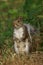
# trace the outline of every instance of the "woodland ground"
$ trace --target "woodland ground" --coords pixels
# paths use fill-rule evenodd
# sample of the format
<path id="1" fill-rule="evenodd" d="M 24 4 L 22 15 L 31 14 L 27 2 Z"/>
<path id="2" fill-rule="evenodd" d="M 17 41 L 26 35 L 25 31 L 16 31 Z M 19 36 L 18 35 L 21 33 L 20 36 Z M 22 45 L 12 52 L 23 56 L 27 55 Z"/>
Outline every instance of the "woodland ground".
<path id="1" fill-rule="evenodd" d="M 10 53 L 12 54 L 7 55 L 7 57 L 2 58 L 4 57 L 0 55 L 0 65 L 43 65 L 43 52 L 39 52 L 37 53 L 32 53 L 28 55 L 18 55 L 14 53 L 15 54 Z"/>

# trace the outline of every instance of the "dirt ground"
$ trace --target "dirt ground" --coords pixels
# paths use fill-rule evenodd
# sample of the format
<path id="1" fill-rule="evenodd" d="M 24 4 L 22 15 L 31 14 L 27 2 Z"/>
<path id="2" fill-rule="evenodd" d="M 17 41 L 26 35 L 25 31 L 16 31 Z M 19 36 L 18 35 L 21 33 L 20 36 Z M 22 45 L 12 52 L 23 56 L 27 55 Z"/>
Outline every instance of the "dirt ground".
<path id="1" fill-rule="evenodd" d="M 14 53 L 15 54 L 8 55 L 8 57 L 4 59 L 4 58 L 0 56 L 0 65 L 43 65 L 43 52 L 39 52 L 35 53 L 32 53 L 28 55 L 18 55 Z"/>

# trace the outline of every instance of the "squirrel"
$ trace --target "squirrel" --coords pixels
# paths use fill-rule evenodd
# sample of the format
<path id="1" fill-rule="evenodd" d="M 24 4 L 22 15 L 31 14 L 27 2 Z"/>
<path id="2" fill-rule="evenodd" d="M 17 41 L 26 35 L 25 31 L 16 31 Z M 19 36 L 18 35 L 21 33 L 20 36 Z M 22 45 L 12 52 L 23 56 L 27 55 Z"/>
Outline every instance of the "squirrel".
<path id="1" fill-rule="evenodd" d="M 14 45 L 14 49 L 17 54 L 21 53 L 25 53 L 23 52 L 27 53 L 29 52 L 30 44 L 31 43 L 29 34 L 27 28 L 23 23 L 21 19 L 22 18 L 19 18 L 13 22 L 14 30 L 13 35 Z M 23 51 L 23 50 L 24 50 L 25 51 Z"/>
<path id="2" fill-rule="evenodd" d="M 34 27 L 29 24 L 24 24 L 21 17 L 18 18 L 13 22 L 13 26 L 14 26 L 13 39 L 14 40 L 14 46 L 16 53 L 19 53 L 20 51 L 23 51 L 24 47 L 22 47 L 26 45 L 28 47 L 27 50 L 24 51 L 27 53 L 27 50 L 28 50 L 28 52 L 31 52 L 32 49 L 32 45 L 34 45 L 35 43 L 33 43 L 32 35 L 36 34 L 36 30 L 34 29 Z M 21 48 L 22 50 L 20 50 Z M 26 39 L 27 39 L 27 40 Z M 26 47 L 25 48 L 26 48 Z M 35 48 L 36 49 L 36 48 Z M 18 49 L 19 49 L 19 50 Z M 28 49 L 29 49 L 29 50 Z M 20 50 L 20 51 L 19 51 Z"/>

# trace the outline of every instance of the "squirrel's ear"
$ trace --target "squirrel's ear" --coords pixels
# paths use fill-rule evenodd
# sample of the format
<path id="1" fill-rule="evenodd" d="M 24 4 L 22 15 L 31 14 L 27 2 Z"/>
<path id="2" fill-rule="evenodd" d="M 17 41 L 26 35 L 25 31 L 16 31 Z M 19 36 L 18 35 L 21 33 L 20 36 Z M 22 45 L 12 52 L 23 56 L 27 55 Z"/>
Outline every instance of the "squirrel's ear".
<path id="1" fill-rule="evenodd" d="M 18 21 L 22 21 L 22 17 L 20 17 L 19 16 Z"/>

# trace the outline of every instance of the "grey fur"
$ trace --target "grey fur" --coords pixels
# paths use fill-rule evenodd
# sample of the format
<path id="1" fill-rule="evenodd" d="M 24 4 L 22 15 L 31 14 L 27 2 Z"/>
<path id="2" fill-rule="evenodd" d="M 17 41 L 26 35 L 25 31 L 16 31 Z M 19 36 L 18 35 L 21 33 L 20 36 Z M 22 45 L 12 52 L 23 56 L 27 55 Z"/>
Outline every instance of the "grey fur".
<path id="1" fill-rule="evenodd" d="M 38 34 L 36 33 L 38 32 L 36 28 L 31 25 L 30 24 L 29 22 L 28 24 L 24 24 L 27 28 L 30 38 L 30 39 L 32 43 L 32 35 Z"/>

